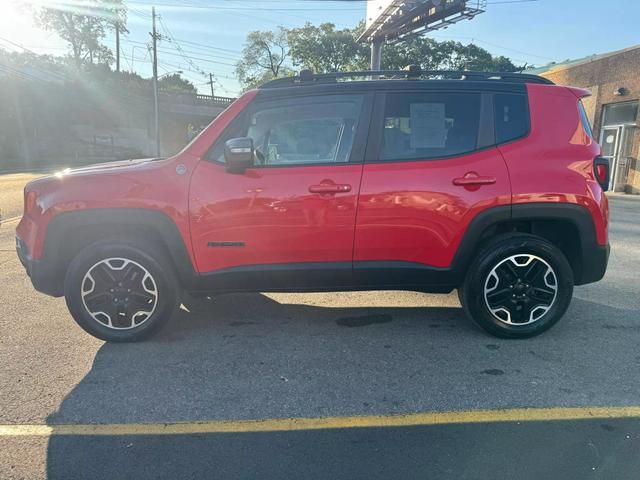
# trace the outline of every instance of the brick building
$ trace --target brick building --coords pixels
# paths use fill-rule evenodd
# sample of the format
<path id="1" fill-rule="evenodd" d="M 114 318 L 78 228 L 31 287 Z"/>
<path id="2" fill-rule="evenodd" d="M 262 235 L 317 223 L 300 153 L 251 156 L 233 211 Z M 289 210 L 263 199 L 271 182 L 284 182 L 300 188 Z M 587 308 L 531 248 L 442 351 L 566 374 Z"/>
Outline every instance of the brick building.
<path id="1" fill-rule="evenodd" d="M 561 64 L 555 64 L 532 71 L 559 84 L 570 85 L 589 89 L 592 93 L 591 97 L 584 99 L 584 104 L 591 121 L 595 136 L 603 148 L 603 155 L 610 158 L 612 169 L 611 190 L 640 194 L 640 119 L 638 119 L 640 94 L 640 44 L 626 49 Z"/>

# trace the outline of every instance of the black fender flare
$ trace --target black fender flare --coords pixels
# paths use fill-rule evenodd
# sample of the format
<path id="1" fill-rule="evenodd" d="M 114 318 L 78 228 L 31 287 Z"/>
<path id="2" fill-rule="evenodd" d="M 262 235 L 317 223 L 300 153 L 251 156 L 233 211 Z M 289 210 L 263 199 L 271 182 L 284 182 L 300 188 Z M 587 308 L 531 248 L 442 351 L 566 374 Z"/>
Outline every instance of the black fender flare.
<path id="1" fill-rule="evenodd" d="M 482 236 L 486 229 L 506 222 L 551 220 L 568 222 L 577 230 L 580 243 L 580 268 L 575 279 L 576 285 L 597 281 L 604 275 L 608 259 L 609 249 L 608 245 L 602 246 L 598 244 L 595 226 L 590 211 L 582 205 L 566 203 L 537 202 L 535 203 L 521 204 L 493 207 L 482 212 L 474 218 L 467 229 L 459 246 L 451 266 L 452 271 L 455 277 L 462 279 L 468 267 L 476 254 L 482 240 Z"/>
<path id="2" fill-rule="evenodd" d="M 182 285 L 188 287 L 197 283 L 198 275 L 191 260 L 184 241 L 174 221 L 166 214 L 157 210 L 130 208 L 107 208 L 103 209 L 90 209 L 61 213 L 51 220 L 47 228 L 42 256 L 39 262 L 39 270 L 54 284 L 47 288 L 49 294 L 62 295 L 62 285 L 65 271 L 70 258 L 61 252 L 66 252 L 70 245 L 86 245 L 81 238 L 73 239 L 74 233 L 93 228 L 105 229 L 111 226 L 125 233 L 139 231 L 143 233 L 153 232 L 153 239 L 142 236 L 143 241 L 156 242 L 163 246 L 171 259 Z"/>

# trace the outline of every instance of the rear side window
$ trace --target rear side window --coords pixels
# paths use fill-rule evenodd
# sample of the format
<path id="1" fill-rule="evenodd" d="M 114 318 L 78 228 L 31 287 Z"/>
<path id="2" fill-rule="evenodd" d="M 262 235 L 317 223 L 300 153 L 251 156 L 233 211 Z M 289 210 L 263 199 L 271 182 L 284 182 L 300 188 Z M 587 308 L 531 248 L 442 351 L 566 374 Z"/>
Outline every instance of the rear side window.
<path id="1" fill-rule="evenodd" d="M 496 142 L 500 144 L 525 136 L 528 132 L 529 128 L 529 115 L 526 96 L 517 94 L 496 94 L 494 97 L 495 126 Z"/>
<path id="2" fill-rule="evenodd" d="M 381 155 L 381 160 L 433 159 L 473 152 L 477 147 L 480 116 L 480 93 L 387 93 L 385 108 Z"/>

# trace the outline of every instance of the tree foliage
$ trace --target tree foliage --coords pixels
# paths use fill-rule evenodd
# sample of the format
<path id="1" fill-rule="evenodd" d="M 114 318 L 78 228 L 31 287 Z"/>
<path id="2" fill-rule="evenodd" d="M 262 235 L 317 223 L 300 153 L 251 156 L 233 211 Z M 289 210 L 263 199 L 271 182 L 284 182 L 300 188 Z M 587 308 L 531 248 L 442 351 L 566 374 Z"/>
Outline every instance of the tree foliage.
<path id="1" fill-rule="evenodd" d="M 236 72 L 240 81 L 245 87 L 250 88 L 290 72 L 285 63 L 289 55 L 289 49 L 287 41 L 287 30 L 281 27 L 274 31 L 253 31 L 248 34 L 242 54 L 242 59 L 236 64 Z"/>
<path id="2" fill-rule="evenodd" d="M 355 41 L 354 30 L 350 29 L 336 30 L 334 24 L 325 22 L 316 27 L 308 22 L 302 27 L 287 30 L 287 36 L 289 47 L 289 53 L 294 66 L 312 70 L 321 73 L 345 70 L 354 70 L 364 68 L 363 61 L 368 54 L 367 46 L 359 44 Z"/>
<path id="3" fill-rule="evenodd" d="M 251 32 L 247 38 L 242 58 L 236 69 L 240 82 L 247 88 L 252 88 L 275 77 L 293 74 L 293 67 L 308 69 L 319 72 L 366 70 L 369 65 L 370 50 L 368 45 L 358 43 L 357 39 L 364 28 L 364 22 L 352 29 L 337 30 L 333 23 L 323 23 L 316 26 L 307 22 L 303 27 L 290 29 L 280 28 L 276 31 Z M 503 56 L 494 57 L 490 52 L 472 43 L 466 45 L 456 41 L 440 41 L 427 37 L 416 37 L 393 45 L 385 45 L 382 54 L 382 69 L 401 69 L 411 64 L 418 64 L 425 70 L 466 70 L 511 72 L 521 70 L 511 60 Z"/>
<path id="4" fill-rule="evenodd" d="M 175 93 L 197 93 L 197 90 L 194 84 L 190 81 L 184 78 L 178 73 L 168 75 L 164 76 L 159 80 L 158 85 L 159 89 L 163 91 Z"/>
<path id="5" fill-rule="evenodd" d="M 118 27 L 121 32 L 126 32 L 126 8 L 122 0 L 87 0 L 79 4 L 64 3 L 59 6 L 42 8 L 37 15 L 38 22 L 45 29 L 54 31 L 69 44 L 71 55 L 76 65 L 99 63 L 109 64 L 113 63 L 113 53 L 107 46 L 102 43 L 108 32 Z"/>

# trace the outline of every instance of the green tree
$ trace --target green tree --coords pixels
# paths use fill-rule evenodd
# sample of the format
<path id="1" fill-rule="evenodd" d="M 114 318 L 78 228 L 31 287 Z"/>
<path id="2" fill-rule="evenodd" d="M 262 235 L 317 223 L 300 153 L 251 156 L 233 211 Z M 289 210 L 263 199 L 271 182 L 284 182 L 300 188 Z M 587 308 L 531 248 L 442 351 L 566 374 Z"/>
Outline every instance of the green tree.
<path id="1" fill-rule="evenodd" d="M 276 31 L 253 31 L 248 34 L 242 53 L 242 57 L 235 67 L 238 78 L 245 88 L 252 88 L 272 79 L 292 73 L 285 63 L 289 55 L 287 39 L 287 31 L 280 26 Z"/>
<path id="2" fill-rule="evenodd" d="M 86 0 L 76 6 L 65 5 L 42 8 L 37 14 L 37 20 L 43 28 L 54 31 L 69 44 L 71 55 L 77 67 L 85 63 L 102 63 L 109 64 L 113 62 L 113 52 L 102 43 L 108 32 L 115 29 L 117 25 L 122 31 L 126 31 L 126 8 L 122 0 Z"/>
<path id="3" fill-rule="evenodd" d="M 450 42 L 439 42 L 430 38 L 418 37 L 405 42 L 391 45 L 384 45 L 382 52 L 382 68 L 391 70 L 400 69 L 412 64 L 420 65 L 424 70 L 435 70 L 444 68 L 447 61 L 454 53 Z"/>
<path id="4" fill-rule="evenodd" d="M 197 90 L 193 83 L 188 80 L 184 78 L 178 73 L 173 74 L 164 76 L 159 80 L 158 84 L 159 90 L 176 93 L 197 93 Z"/>
<path id="5" fill-rule="evenodd" d="M 425 70 L 462 70 L 512 72 L 522 69 L 503 56 L 494 57 L 486 50 L 474 44 L 465 45 L 456 41 L 444 41 L 440 42 L 428 37 L 419 37 L 393 45 L 387 45 L 383 46 L 382 63 L 384 69 L 400 69 L 411 64 L 418 64 Z"/>
<path id="6" fill-rule="evenodd" d="M 237 65 L 236 72 L 242 84 L 248 89 L 276 77 L 291 74 L 291 69 L 286 60 L 290 60 L 292 66 L 311 69 L 315 72 L 322 72 L 364 70 L 368 69 L 370 52 L 368 45 L 358 44 L 357 39 L 365 28 L 362 22 L 353 29 L 336 30 L 335 25 L 331 23 L 323 23 L 317 26 L 307 23 L 303 27 L 286 30 L 280 27 L 276 32 L 251 32 L 247 38 L 242 59 Z M 503 56 L 495 57 L 488 51 L 472 43 L 466 45 L 456 41 L 440 41 L 427 37 L 415 37 L 395 44 L 384 46 L 382 53 L 382 68 L 392 70 L 401 69 L 411 64 L 418 64 L 425 70 L 466 70 L 510 72 L 522 69 Z"/>
<path id="7" fill-rule="evenodd" d="M 311 69 L 315 72 L 330 72 L 361 69 L 366 68 L 366 61 L 368 54 L 368 49 L 366 45 L 359 44 L 356 39 L 356 29 L 348 29 L 336 30 L 334 23 L 325 23 L 315 26 L 308 22 L 302 27 L 287 30 L 287 37 L 290 50 L 289 54 L 294 66 Z"/>

